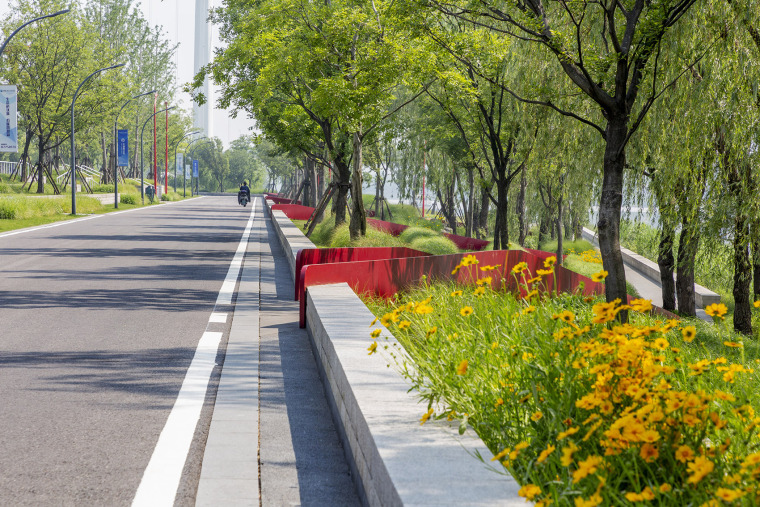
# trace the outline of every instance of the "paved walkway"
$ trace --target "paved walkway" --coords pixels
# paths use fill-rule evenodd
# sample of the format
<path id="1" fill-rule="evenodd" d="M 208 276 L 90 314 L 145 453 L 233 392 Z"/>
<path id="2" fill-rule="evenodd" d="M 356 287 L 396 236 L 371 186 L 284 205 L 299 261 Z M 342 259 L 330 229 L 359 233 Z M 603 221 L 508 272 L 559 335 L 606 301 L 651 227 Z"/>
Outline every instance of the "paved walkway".
<path id="1" fill-rule="evenodd" d="M 332 418 L 306 331 L 298 327 L 298 303 L 293 300 L 293 286 L 284 254 L 277 241 L 269 217 L 265 216 L 261 198 L 254 198 L 255 218 L 242 273 L 226 353 L 204 456 L 195 505 L 209 506 L 228 505 L 312 505 L 351 506 L 360 504 L 339 437 Z"/>

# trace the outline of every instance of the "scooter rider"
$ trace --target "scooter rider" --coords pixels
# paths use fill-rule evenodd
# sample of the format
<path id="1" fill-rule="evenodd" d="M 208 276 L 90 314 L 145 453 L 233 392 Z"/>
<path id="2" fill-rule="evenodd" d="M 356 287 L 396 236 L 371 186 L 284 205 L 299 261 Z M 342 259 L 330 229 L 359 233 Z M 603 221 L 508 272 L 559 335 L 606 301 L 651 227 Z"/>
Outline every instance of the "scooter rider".
<path id="1" fill-rule="evenodd" d="M 249 202 L 251 201 L 250 189 L 247 184 L 247 181 L 244 181 L 242 185 L 240 187 L 240 191 L 245 191 Z"/>

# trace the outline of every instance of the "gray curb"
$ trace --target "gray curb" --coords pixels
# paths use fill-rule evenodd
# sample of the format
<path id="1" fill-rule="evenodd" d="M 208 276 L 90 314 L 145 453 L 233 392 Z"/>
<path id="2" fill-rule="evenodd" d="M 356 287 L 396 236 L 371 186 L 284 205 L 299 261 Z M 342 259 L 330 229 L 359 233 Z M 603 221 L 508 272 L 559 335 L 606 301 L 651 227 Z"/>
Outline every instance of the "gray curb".
<path id="1" fill-rule="evenodd" d="M 661 282 L 660 277 L 660 272 L 658 264 L 634 252 L 621 247 L 621 251 L 624 262 L 658 284 Z M 696 307 L 703 308 L 711 304 L 720 303 L 721 296 L 695 283 L 695 297 Z M 586 228 L 582 228 L 582 237 L 598 247 L 598 240 L 595 232 Z"/>
<path id="2" fill-rule="evenodd" d="M 409 384 L 390 366 L 383 353 L 368 356 L 367 348 L 371 342 L 369 323 L 375 318 L 346 283 L 311 287 L 307 292 L 307 327 L 333 413 L 363 502 L 373 506 L 410 505 L 525 505 L 525 501 L 517 495 L 519 486 L 511 476 L 494 472 L 488 468 L 492 454 L 471 429 L 461 437 L 454 427 L 443 421 L 430 421 L 423 426 L 417 422 L 427 408 L 409 390 Z M 273 224 L 291 265 L 292 275 L 298 249 L 314 246 L 282 212 L 271 212 Z M 396 339 L 384 328 L 378 342 L 392 349 Z M 484 458 L 485 464 L 474 457 L 476 452 Z"/>

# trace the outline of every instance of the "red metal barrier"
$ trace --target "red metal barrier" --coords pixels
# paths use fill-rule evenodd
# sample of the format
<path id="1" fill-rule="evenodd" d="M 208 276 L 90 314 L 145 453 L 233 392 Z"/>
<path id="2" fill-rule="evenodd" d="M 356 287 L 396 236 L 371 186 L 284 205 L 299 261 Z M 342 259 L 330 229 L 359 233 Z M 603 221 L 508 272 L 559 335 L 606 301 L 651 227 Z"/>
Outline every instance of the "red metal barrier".
<path id="1" fill-rule="evenodd" d="M 530 253 L 516 250 L 508 251 L 501 250 L 472 253 L 437 256 L 399 258 L 381 260 L 307 265 L 301 269 L 299 282 L 300 318 L 300 326 L 305 327 L 306 289 L 310 286 L 346 282 L 359 294 L 366 293 L 388 298 L 402 290 L 420 283 L 424 274 L 428 282 L 441 281 L 452 281 L 465 284 L 487 276 L 492 276 L 492 288 L 501 288 L 503 279 L 507 290 L 524 292 L 518 284 L 511 271 L 517 263 L 526 262 L 531 273 L 535 275 L 537 270 L 544 268 L 543 259 Z M 554 274 L 544 277 L 547 291 L 554 291 L 555 278 L 559 292 L 576 290 L 580 283 L 584 282 L 583 295 L 604 294 L 604 285 L 557 265 Z M 479 260 L 479 264 L 459 269 L 456 274 L 451 274 L 454 269 L 466 255 L 472 255 Z M 501 265 L 497 269 L 484 273 L 478 269 L 488 265 L 492 266 Z"/>
<path id="2" fill-rule="evenodd" d="M 408 225 L 399 224 L 376 219 L 372 219 L 368 218 L 367 221 L 368 224 L 381 231 L 385 232 L 394 236 L 399 236 L 403 231 L 409 227 Z"/>
<path id="3" fill-rule="evenodd" d="M 455 243 L 460 250 L 477 251 L 483 250 L 488 246 L 489 242 L 488 240 L 484 240 L 473 238 L 447 233 L 441 233 Z"/>
<path id="4" fill-rule="evenodd" d="M 340 248 L 325 248 L 303 249 L 298 252 L 296 258 L 296 268 L 295 301 L 299 299 L 304 290 L 303 285 L 303 268 L 308 265 L 352 262 L 396 258 L 429 256 L 430 254 L 406 247 L 362 247 L 358 248 L 342 247 Z"/>
<path id="5" fill-rule="evenodd" d="M 296 204 L 300 205 L 301 201 L 300 200 L 295 202 L 291 199 L 275 196 L 268 196 L 265 198 L 273 201 L 277 204 Z"/>
<path id="6" fill-rule="evenodd" d="M 308 220 L 311 216 L 315 209 L 316 208 L 304 206 L 297 204 L 276 204 L 271 206 L 271 210 L 282 210 L 290 220 Z"/>

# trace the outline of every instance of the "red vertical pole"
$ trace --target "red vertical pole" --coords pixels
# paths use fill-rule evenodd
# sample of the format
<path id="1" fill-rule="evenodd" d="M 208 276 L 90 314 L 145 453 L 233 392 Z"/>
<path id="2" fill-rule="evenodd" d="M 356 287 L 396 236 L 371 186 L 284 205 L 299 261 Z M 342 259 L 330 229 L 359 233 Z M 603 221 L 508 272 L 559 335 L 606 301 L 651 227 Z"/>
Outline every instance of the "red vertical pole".
<path id="1" fill-rule="evenodd" d="M 154 139 L 154 145 L 153 149 L 154 159 L 153 169 L 154 179 L 154 188 L 157 192 L 157 133 L 156 129 L 157 125 L 156 120 L 157 98 L 157 94 L 155 94 L 154 99 L 154 117 L 153 115 L 154 123 L 153 129 Z"/>
<path id="2" fill-rule="evenodd" d="M 168 125 L 169 119 L 168 106 L 168 102 L 165 102 L 166 114 L 166 147 L 165 145 L 166 150 L 165 161 L 166 162 L 165 167 L 165 183 L 164 194 L 168 193 L 168 167 L 169 163 L 168 154 L 168 145 L 169 141 L 168 134 Z"/>

